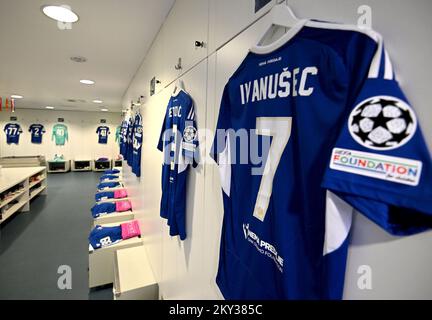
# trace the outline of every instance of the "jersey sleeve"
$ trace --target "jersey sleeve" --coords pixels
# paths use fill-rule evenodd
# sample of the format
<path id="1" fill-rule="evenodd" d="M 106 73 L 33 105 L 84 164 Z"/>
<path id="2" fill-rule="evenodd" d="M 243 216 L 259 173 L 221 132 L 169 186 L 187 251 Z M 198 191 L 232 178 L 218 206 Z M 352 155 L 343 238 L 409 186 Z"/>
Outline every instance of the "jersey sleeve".
<path id="1" fill-rule="evenodd" d="M 23 131 L 21 127 L 21 126 L 18 125 L 18 131 L 19 133 L 23 133 Z"/>
<path id="2" fill-rule="evenodd" d="M 166 120 L 167 114 L 165 114 L 163 122 L 159 139 L 158 143 L 157 148 L 159 151 L 163 151 L 164 143 L 165 136 L 164 138 L 164 136 L 166 132 Z"/>
<path id="3" fill-rule="evenodd" d="M 419 125 L 415 112 L 399 86 L 388 54 L 384 47 L 381 37 L 377 35 L 375 41 L 369 41 L 360 48 L 353 43 L 358 53 L 352 54 L 347 64 L 350 71 L 350 94 L 348 101 L 346 116 L 342 123 L 342 127 L 331 153 L 330 163 L 323 180 L 323 187 L 331 191 L 344 201 L 392 234 L 403 235 L 418 233 L 432 227 L 432 167 L 431 158 Z M 354 52 L 355 48 L 351 47 L 348 51 Z M 373 49 L 374 55 L 370 55 Z"/>
<path id="4" fill-rule="evenodd" d="M 28 132 L 32 132 L 33 126 L 34 125 L 31 125 L 28 130 Z"/>
<path id="5" fill-rule="evenodd" d="M 199 160 L 199 149 L 198 130 L 196 120 L 195 108 L 192 100 L 191 99 L 188 109 L 186 113 L 185 124 L 184 129 L 182 135 L 182 153 L 185 158 L 187 163 L 192 163 L 194 167 L 198 164 Z"/>

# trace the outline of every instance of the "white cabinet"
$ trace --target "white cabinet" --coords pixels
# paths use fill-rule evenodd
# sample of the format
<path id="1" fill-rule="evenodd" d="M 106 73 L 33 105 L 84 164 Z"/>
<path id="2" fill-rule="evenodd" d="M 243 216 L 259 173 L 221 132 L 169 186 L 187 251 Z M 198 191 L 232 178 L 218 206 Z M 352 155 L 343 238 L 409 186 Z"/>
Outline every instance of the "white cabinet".
<path id="1" fill-rule="evenodd" d="M 47 173 L 45 167 L 18 167 L 16 168 L 2 168 L 0 174 L 0 224 L 17 212 L 19 211 L 26 212 L 30 211 L 30 201 L 39 194 L 47 195 Z"/>
<path id="2" fill-rule="evenodd" d="M 70 160 L 65 160 L 61 161 L 47 161 L 48 173 L 65 173 L 70 171 Z"/>
<path id="3" fill-rule="evenodd" d="M 93 226 L 109 224 L 121 223 L 130 221 L 134 220 L 135 217 L 133 211 L 128 211 L 124 212 L 116 212 L 109 214 L 100 216 L 100 217 L 94 219 L 93 224 Z"/>
<path id="4" fill-rule="evenodd" d="M 72 160 L 72 168 L 71 170 L 75 172 L 91 171 L 92 169 L 92 160 Z"/>
<path id="5" fill-rule="evenodd" d="M 114 283 L 115 253 L 117 250 L 140 246 L 144 245 L 143 244 L 141 238 L 135 237 L 136 238 L 127 239 L 113 245 L 99 249 L 93 250 L 89 249 L 89 289 L 109 284 Z M 120 223 L 115 223 L 113 224 L 108 224 L 102 225 L 105 227 L 109 227 L 118 226 Z"/>
<path id="6" fill-rule="evenodd" d="M 144 246 L 140 246 L 116 251 L 115 259 L 115 276 L 113 288 L 114 300 L 158 300 L 158 286 L 151 269 L 150 263 L 147 257 Z"/>

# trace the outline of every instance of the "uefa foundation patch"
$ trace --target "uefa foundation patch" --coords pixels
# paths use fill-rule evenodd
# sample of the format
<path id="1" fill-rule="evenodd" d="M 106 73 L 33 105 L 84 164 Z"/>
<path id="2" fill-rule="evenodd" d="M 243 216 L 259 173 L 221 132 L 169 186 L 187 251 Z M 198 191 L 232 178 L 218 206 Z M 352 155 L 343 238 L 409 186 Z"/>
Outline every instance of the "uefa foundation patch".
<path id="1" fill-rule="evenodd" d="M 415 160 L 389 156 L 384 156 L 379 154 L 369 153 L 346 149 L 334 148 L 331 159 L 330 166 L 331 169 L 360 175 L 412 186 L 417 186 L 420 179 L 422 167 L 422 162 Z"/>

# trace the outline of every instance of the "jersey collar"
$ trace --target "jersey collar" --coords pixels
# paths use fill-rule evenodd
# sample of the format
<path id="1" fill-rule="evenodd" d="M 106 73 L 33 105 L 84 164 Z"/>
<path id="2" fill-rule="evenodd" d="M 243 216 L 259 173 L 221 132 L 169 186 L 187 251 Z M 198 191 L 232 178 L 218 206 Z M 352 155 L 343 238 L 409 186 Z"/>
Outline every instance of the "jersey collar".
<path id="1" fill-rule="evenodd" d="M 268 45 L 258 46 L 260 45 L 254 45 L 254 46 L 250 48 L 250 51 L 257 54 L 267 54 L 272 52 L 278 49 L 284 45 L 296 35 L 303 27 L 307 22 L 309 20 L 305 19 L 301 19 L 303 20 L 300 20 L 292 27 L 280 38 Z"/>
<path id="2" fill-rule="evenodd" d="M 180 93 L 180 92 L 184 91 L 183 92 L 185 91 L 181 88 L 177 88 L 176 92 L 171 95 L 173 97 L 177 97 Z"/>

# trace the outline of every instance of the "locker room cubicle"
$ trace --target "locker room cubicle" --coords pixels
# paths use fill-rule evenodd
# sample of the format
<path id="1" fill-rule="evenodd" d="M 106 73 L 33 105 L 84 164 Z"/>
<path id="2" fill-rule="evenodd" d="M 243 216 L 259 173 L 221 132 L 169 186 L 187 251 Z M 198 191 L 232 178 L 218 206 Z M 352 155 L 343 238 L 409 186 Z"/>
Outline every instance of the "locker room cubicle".
<path id="1" fill-rule="evenodd" d="M 144 131 L 142 159 L 142 177 L 138 180 L 125 165 L 125 178 L 133 201 L 134 209 L 141 223 L 147 253 L 152 269 L 160 287 L 160 297 L 164 299 L 218 299 L 222 297 L 214 281 L 217 270 L 223 209 L 219 175 L 216 165 L 211 161 L 206 161 L 197 168 L 190 171 L 187 195 L 187 240 L 182 242 L 176 237 L 170 238 L 164 220 L 159 217 L 159 204 L 161 193 L 161 171 L 162 155 L 156 148 L 167 103 L 174 87 L 176 79 L 180 78 L 194 100 L 198 125 L 200 132 L 201 156 L 207 156 L 213 135 L 202 131 L 206 128 L 211 131 L 215 129 L 223 86 L 268 24 L 268 11 L 277 0 L 272 1 L 258 12 L 254 12 L 255 0 L 177 0 L 123 99 L 123 107 L 127 106 L 141 95 L 145 95 L 145 102 L 141 107 Z M 371 8 L 373 28 L 383 35 L 401 85 L 416 111 L 429 147 L 432 148 L 432 128 L 428 122 L 432 115 L 429 103 L 432 99 L 432 92 L 428 90 L 430 66 L 426 63 L 432 54 L 432 46 L 429 40 L 432 24 L 428 16 L 432 10 L 432 2 L 425 0 L 410 2 L 402 0 L 287 0 L 297 17 L 357 24 L 360 16 L 358 7 L 366 5 Z M 432 261 L 432 233 L 428 232 L 410 237 L 392 237 L 362 215 L 355 214 L 348 262 L 344 295 L 344 299 L 432 299 L 432 275 L 430 268 Z M 154 77 L 161 82 L 156 88 L 156 94 L 150 97 L 150 80 Z M 181 71 L 174 68 L 180 57 L 182 64 Z M 204 41 L 204 47 L 195 47 L 195 41 Z"/>

